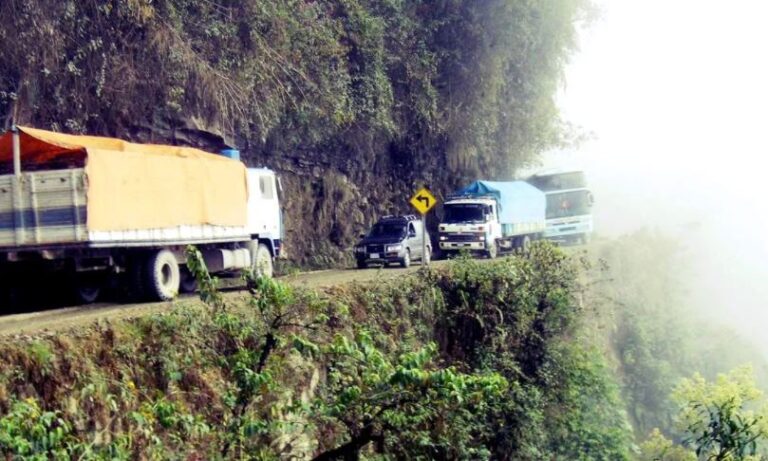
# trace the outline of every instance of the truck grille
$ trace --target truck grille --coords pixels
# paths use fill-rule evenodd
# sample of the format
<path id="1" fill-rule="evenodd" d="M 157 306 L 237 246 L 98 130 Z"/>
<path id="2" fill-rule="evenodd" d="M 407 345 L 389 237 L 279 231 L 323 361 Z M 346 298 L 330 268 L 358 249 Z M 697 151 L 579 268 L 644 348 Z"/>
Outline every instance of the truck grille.
<path id="1" fill-rule="evenodd" d="M 483 234 L 447 234 L 447 241 L 452 242 L 474 242 L 479 241 L 479 236 Z"/>

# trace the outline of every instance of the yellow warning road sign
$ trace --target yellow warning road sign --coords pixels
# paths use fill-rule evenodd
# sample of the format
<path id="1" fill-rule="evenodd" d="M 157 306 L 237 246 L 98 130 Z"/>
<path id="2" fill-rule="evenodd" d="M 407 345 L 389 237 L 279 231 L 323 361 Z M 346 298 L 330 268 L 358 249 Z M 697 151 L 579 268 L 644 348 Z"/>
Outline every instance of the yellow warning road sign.
<path id="1" fill-rule="evenodd" d="M 416 192 L 410 200 L 411 205 L 419 211 L 423 215 L 436 205 L 436 199 L 430 192 L 427 188 L 422 188 Z"/>

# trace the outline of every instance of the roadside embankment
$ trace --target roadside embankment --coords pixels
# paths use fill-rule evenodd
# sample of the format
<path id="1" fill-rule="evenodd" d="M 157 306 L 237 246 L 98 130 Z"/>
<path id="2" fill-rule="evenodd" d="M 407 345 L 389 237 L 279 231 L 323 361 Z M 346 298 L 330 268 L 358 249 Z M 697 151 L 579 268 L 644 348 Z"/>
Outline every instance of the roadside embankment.
<path id="1" fill-rule="evenodd" d="M 81 327 L 65 332 L 0 341 L 0 456 L 35 455 L 55 459 L 343 459 L 382 454 L 403 458 L 456 459 L 550 459 L 586 450 L 599 459 L 626 459 L 631 433 L 601 353 L 579 342 L 578 267 L 571 258 L 549 244 L 537 244 L 528 257 L 513 257 L 486 264 L 460 259 L 438 269 L 421 271 L 417 275 L 342 286 L 318 291 L 269 280 L 251 280 L 246 297 L 223 296 L 204 283 L 201 295 L 205 303 L 182 302 L 167 312 Z"/>

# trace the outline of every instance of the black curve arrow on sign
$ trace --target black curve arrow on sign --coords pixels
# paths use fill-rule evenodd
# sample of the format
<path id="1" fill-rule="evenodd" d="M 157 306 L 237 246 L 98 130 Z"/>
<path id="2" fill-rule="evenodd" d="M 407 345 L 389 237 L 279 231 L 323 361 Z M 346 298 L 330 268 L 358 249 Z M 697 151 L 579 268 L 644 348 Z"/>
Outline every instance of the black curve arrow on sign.
<path id="1" fill-rule="evenodd" d="M 423 202 L 425 204 L 425 208 L 429 208 L 430 204 L 430 200 L 429 197 L 422 196 L 418 196 L 420 197 L 417 197 L 417 201 Z"/>

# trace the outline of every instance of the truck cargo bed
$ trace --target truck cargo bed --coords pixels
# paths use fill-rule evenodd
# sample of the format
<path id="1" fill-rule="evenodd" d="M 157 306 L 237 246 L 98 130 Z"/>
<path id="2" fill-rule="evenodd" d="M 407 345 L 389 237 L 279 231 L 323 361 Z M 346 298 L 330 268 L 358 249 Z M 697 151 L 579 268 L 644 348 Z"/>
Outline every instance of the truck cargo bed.
<path id="1" fill-rule="evenodd" d="M 20 175 L 0 175 L 0 247 L 15 247 L 28 245 L 83 242 L 88 240 L 86 197 L 84 169 L 74 169 L 31 172 Z"/>
<path id="2" fill-rule="evenodd" d="M 56 246 L 86 246 L 91 247 L 114 246 L 136 246 L 158 244 L 179 244 L 205 242 L 246 240 L 250 238 L 246 228 L 241 226 L 185 225 L 166 228 L 148 229 L 131 229 L 107 231 L 88 231 L 87 182 L 84 168 L 30 172 L 20 175 L 0 175 L 0 249 L 13 249 L 18 250 Z"/>

